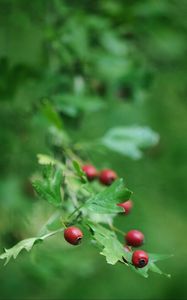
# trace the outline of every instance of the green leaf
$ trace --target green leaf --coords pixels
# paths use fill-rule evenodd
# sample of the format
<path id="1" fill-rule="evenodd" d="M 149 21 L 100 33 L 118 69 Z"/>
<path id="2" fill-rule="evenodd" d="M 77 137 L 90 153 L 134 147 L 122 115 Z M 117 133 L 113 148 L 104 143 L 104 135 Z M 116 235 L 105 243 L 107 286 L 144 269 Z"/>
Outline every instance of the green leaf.
<path id="1" fill-rule="evenodd" d="M 145 278 L 148 278 L 149 274 L 148 273 L 148 265 L 142 268 L 137 268 L 135 267 L 131 264 L 129 265 L 131 269 L 140 275 Z"/>
<path id="2" fill-rule="evenodd" d="M 49 188 L 47 183 L 41 180 L 35 180 L 32 184 L 34 188 L 37 193 L 42 199 L 46 200 L 50 203 L 53 203 L 55 201 L 53 197 L 53 195 L 51 195 L 51 192 Z"/>
<path id="3" fill-rule="evenodd" d="M 123 179 L 122 178 L 117 180 L 111 185 L 111 186 L 104 189 L 104 190 L 93 196 L 86 202 L 85 207 L 89 210 L 95 213 L 104 213 L 102 214 L 109 213 L 107 214 L 113 213 L 117 213 L 122 211 L 122 209 L 116 205 L 121 201 L 124 200 L 124 201 L 129 199 L 132 193 L 132 192 L 125 187 Z"/>
<path id="4" fill-rule="evenodd" d="M 37 154 L 38 162 L 39 164 L 44 165 L 54 165 L 56 164 L 56 160 L 49 156 L 44 154 Z"/>
<path id="5" fill-rule="evenodd" d="M 131 266 L 134 270 L 135 271 L 140 275 L 146 278 L 149 276 L 148 272 L 151 271 L 157 273 L 161 275 L 164 275 L 168 277 L 169 278 L 171 277 L 170 274 L 167 274 L 162 271 L 155 263 L 157 261 L 163 260 L 168 258 L 172 257 L 172 255 L 158 254 L 150 254 L 149 252 L 149 262 L 147 266 L 143 268 L 137 269 L 139 268 L 135 268 L 132 264 Z"/>
<path id="6" fill-rule="evenodd" d="M 88 222 L 88 226 L 90 227 L 93 232 L 94 239 L 99 243 L 102 249 L 103 250 L 99 253 L 107 258 L 106 259 L 107 263 L 114 265 L 115 264 L 119 261 L 124 262 L 123 257 L 128 261 L 130 261 L 131 254 L 130 256 L 129 253 L 125 252 L 124 249 L 123 245 L 119 242 L 114 232 L 110 230 L 107 229 L 99 224 L 94 224 L 90 222 Z"/>
<path id="7" fill-rule="evenodd" d="M 83 183 L 87 183 L 87 180 L 86 176 L 81 167 L 77 161 L 73 160 L 73 166 L 76 172 L 78 177 L 80 177 L 80 178 Z"/>
<path id="8" fill-rule="evenodd" d="M 63 229 L 59 229 L 61 230 L 57 230 L 44 235 L 40 237 L 36 237 L 27 239 L 21 241 L 17 244 L 11 248 L 9 249 L 5 249 L 5 251 L 4 253 L 0 255 L 0 259 L 4 260 L 5 258 L 5 265 L 9 262 L 11 258 L 16 259 L 20 252 L 25 249 L 25 250 L 29 252 L 36 243 L 40 242 L 53 235 L 59 232 L 63 231 Z"/>
<path id="9" fill-rule="evenodd" d="M 45 179 L 50 180 L 50 178 L 52 175 L 53 170 L 52 165 L 44 165 L 43 170 L 43 178 L 47 178 Z"/>
<path id="10" fill-rule="evenodd" d="M 62 173 L 62 169 L 60 168 L 56 168 L 54 171 L 52 166 L 48 166 L 47 173 L 45 173 L 44 179 L 40 180 L 36 180 L 33 182 L 33 186 L 39 196 L 50 203 L 57 207 L 61 205 L 62 201 L 61 192 L 61 187 L 63 178 Z"/>
<path id="11" fill-rule="evenodd" d="M 142 150 L 153 146 L 157 144 L 159 140 L 159 135 L 153 131 L 148 127 L 130 126 L 132 127 L 118 127 L 110 129 L 104 136 L 100 141 L 102 145 L 113 151 L 117 152 L 123 155 L 128 156 L 133 159 L 139 159 L 143 156 Z"/>
<path id="12" fill-rule="evenodd" d="M 158 261 L 167 259 L 172 257 L 174 255 L 170 254 L 155 254 L 149 253 L 149 260 L 152 262 L 157 262 Z"/>
<path id="13" fill-rule="evenodd" d="M 164 275 L 169 278 L 172 276 L 169 274 L 167 274 L 161 271 L 161 269 L 155 264 L 151 262 L 150 264 L 149 262 L 149 270 L 153 272 L 157 273 L 161 275 Z"/>

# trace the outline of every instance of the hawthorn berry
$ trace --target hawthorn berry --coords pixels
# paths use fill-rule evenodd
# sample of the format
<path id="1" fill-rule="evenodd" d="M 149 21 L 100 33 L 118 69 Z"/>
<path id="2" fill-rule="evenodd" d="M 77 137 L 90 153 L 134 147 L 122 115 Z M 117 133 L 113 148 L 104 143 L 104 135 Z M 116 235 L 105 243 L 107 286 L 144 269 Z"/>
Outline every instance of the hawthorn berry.
<path id="1" fill-rule="evenodd" d="M 132 230 L 128 232 L 125 236 L 125 238 L 127 245 L 135 247 L 141 246 L 142 245 L 144 241 L 144 237 L 143 233 L 137 230 Z"/>
<path id="2" fill-rule="evenodd" d="M 129 201 L 126 201 L 122 203 L 120 203 L 116 204 L 124 209 L 124 214 L 127 214 L 125 215 L 129 214 L 132 209 L 133 205 L 133 202 L 131 200 L 127 200 Z"/>
<path id="3" fill-rule="evenodd" d="M 83 237 L 83 233 L 82 232 L 79 228 L 72 226 L 67 228 L 64 231 L 64 237 L 67 242 L 73 245 L 78 245 L 81 241 Z"/>
<path id="4" fill-rule="evenodd" d="M 100 172 L 99 179 L 102 184 L 107 185 L 111 185 L 113 181 L 117 178 L 117 174 L 112 170 L 108 169 L 104 169 L 106 170 L 103 170 Z"/>
<path id="5" fill-rule="evenodd" d="M 96 168 L 92 165 L 84 165 L 82 168 L 82 169 L 85 173 L 87 177 L 88 180 L 90 181 L 94 180 L 97 176 L 97 172 Z"/>
<path id="6" fill-rule="evenodd" d="M 132 264 L 136 267 L 141 268 L 145 267 L 148 263 L 149 259 L 148 255 L 145 251 L 141 250 L 137 250 L 133 253 L 132 258 Z"/>

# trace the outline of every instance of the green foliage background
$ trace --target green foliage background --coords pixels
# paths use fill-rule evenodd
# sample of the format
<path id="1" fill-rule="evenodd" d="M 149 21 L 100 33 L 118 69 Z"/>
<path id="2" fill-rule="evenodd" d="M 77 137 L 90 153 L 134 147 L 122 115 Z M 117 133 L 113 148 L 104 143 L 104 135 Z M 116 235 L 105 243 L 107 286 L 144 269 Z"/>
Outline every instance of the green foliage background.
<path id="1" fill-rule="evenodd" d="M 153 274 L 148 280 L 142 278 L 121 265 L 113 266 L 107 265 L 104 260 L 88 243 L 84 246 L 73 249 L 65 245 L 61 237 L 54 238 L 35 248 L 31 254 L 22 254 L 16 262 L 12 262 L 4 268 L 1 263 L 0 275 L 1 289 L 0 298 L 5 299 L 174 299 L 186 299 L 186 285 L 187 267 L 186 249 L 187 245 L 185 236 L 187 227 L 186 215 L 187 143 L 186 137 L 187 127 L 186 115 L 187 109 L 187 63 L 186 59 L 187 7 L 186 1 L 168 0 L 116 1 L 85 1 L 1 0 L 0 5 L 0 145 L 0 244 L 1 252 L 23 238 L 34 235 L 50 213 L 50 209 L 45 202 L 38 202 L 32 194 L 29 179 L 37 169 L 36 153 L 50 154 L 58 149 L 55 147 L 56 139 L 51 147 L 51 135 L 47 132 L 52 121 L 63 130 L 64 140 L 66 131 L 76 143 L 84 142 L 88 155 L 83 152 L 83 157 L 90 160 L 99 168 L 112 167 L 127 181 L 128 185 L 134 192 L 134 212 L 126 218 L 120 216 L 116 222 L 126 231 L 132 228 L 140 228 L 146 235 L 146 249 L 152 252 L 175 254 L 174 258 L 162 263 L 162 268 L 173 275 L 171 279 Z M 93 145 L 92 140 L 102 137 L 109 128 L 119 126 L 135 125 L 149 126 L 160 134 L 160 142 L 155 148 L 147 150 L 142 160 L 134 160 Z M 50 112 L 52 104 L 62 117 L 61 122 Z"/>

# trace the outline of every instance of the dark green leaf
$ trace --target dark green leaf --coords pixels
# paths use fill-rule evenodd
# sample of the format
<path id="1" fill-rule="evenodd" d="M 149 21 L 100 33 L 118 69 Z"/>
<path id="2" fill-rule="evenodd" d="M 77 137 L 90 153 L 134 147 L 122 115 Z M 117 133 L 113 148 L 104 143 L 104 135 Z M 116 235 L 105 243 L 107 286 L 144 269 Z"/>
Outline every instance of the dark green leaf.
<path id="1" fill-rule="evenodd" d="M 135 268 L 132 264 L 131 266 L 138 274 L 146 278 L 149 276 L 148 272 L 151 271 L 157 273 L 161 275 L 166 275 L 164 276 L 170 277 L 170 274 L 167 274 L 162 271 L 154 262 L 161 260 L 163 260 L 171 257 L 173 255 L 157 254 L 149 254 L 149 262 L 147 266 L 143 268 L 137 269 L 139 268 Z"/>
<path id="2" fill-rule="evenodd" d="M 57 169 L 51 171 L 52 166 L 51 165 L 48 169 L 47 175 L 48 177 L 41 180 L 36 180 L 33 182 L 33 186 L 39 196 L 50 203 L 57 207 L 61 205 L 62 200 L 61 193 L 61 187 L 63 178 L 62 173 L 62 169 L 60 168 L 55 168 Z"/>
<path id="3" fill-rule="evenodd" d="M 106 258 L 107 263 L 114 265 L 115 264 L 119 261 L 123 262 L 123 257 L 128 261 L 130 260 L 130 256 L 129 253 L 125 252 L 123 245 L 119 242 L 114 232 L 110 230 L 107 229 L 99 224 L 94 224 L 90 222 L 88 224 L 91 229 L 93 233 L 94 238 L 100 245 L 102 249 L 103 250 L 99 253 L 105 256 Z"/>
<path id="4" fill-rule="evenodd" d="M 85 207 L 89 210 L 96 213 L 117 213 L 122 211 L 122 209 L 116 205 L 118 203 L 124 200 L 124 201 L 129 199 L 132 193 L 132 192 L 125 187 L 123 179 L 122 178 L 117 180 L 111 185 L 111 186 L 104 189 L 104 190 L 93 196 L 86 202 Z"/>
<path id="5" fill-rule="evenodd" d="M 86 183 L 87 181 L 87 180 L 86 176 L 78 162 L 74 160 L 73 163 L 74 168 L 77 174 L 80 178 L 83 183 Z"/>
<path id="6" fill-rule="evenodd" d="M 58 165 L 62 166 L 62 163 L 59 161 L 58 161 L 55 159 L 45 154 L 37 154 L 38 163 L 42 165 Z"/>

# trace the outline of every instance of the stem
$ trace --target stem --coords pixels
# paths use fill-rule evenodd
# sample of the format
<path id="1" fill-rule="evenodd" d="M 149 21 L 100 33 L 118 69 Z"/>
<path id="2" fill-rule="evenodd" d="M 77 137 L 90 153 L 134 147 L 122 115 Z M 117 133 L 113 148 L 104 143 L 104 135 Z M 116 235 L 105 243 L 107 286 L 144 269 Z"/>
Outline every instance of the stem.
<path id="1" fill-rule="evenodd" d="M 40 238 L 40 236 L 43 241 L 44 239 L 54 235 L 60 232 L 64 231 L 64 228 L 60 228 L 60 229 L 50 232 L 42 236 L 43 235 L 39 235 L 39 239 Z"/>
<path id="2" fill-rule="evenodd" d="M 114 224 L 109 224 L 109 226 L 111 229 L 112 230 L 119 233 L 124 236 L 125 234 L 125 232 L 121 231 L 121 230 L 114 226 L 112 225 Z"/>
<path id="3" fill-rule="evenodd" d="M 68 227 L 66 226 L 63 219 L 61 217 L 61 222 L 65 229 Z"/>
<path id="4" fill-rule="evenodd" d="M 69 215 L 68 219 L 70 220 L 74 214 L 80 210 L 84 205 L 86 203 L 84 203 L 82 204 L 78 207 Z"/>
<path id="5" fill-rule="evenodd" d="M 59 211 L 55 211 L 49 218 L 42 227 L 39 232 L 39 235 L 41 235 L 45 233 L 47 229 L 47 225 L 54 221 L 56 217 L 57 219 L 58 215 L 60 218 L 61 212 Z"/>

